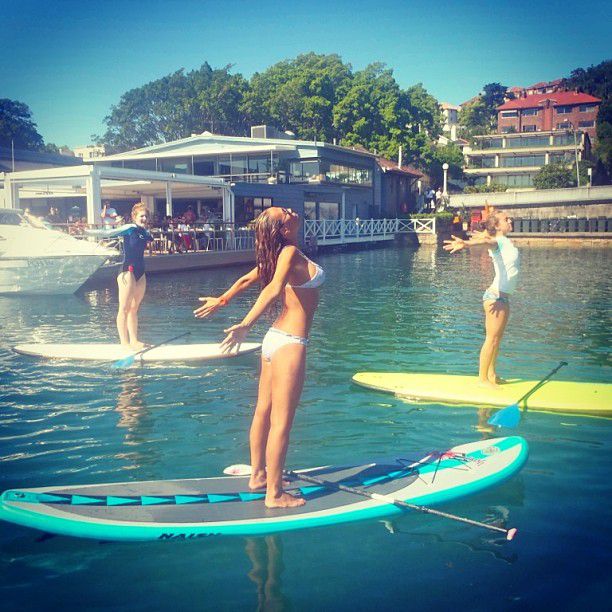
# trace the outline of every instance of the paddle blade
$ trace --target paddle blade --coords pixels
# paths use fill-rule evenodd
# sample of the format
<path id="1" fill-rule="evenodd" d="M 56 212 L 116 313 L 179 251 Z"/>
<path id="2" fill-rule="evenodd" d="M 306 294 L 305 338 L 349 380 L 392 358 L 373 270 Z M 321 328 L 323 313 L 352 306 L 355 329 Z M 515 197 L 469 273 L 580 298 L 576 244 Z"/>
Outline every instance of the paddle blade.
<path id="1" fill-rule="evenodd" d="M 119 360 L 114 363 L 113 363 L 111 367 L 115 369 L 127 368 L 131 366 L 134 362 L 135 361 L 135 357 L 134 355 L 130 355 L 126 357 Z"/>
<path id="2" fill-rule="evenodd" d="M 520 420 L 521 416 L 518 404 L 513 404 L 495 413 L 488 421 L 489 424 L 500 427 L 513 428 L 517 426 Z"/>

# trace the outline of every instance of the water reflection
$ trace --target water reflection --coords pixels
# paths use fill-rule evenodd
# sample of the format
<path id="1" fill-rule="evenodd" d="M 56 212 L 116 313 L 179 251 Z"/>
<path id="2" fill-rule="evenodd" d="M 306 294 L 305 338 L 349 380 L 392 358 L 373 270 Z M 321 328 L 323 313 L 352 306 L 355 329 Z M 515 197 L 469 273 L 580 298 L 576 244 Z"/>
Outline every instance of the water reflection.
<path id="1" fill-rule="evenodd" d="M 430 521 L 435 528 L 430 531 L 421 531 L 419 526 L 415 526 L 415 521 L 422 525 L 427 519 L 410 514 L 406 514 L 396 519 L 379 521 L 392 536 L 406 537 L 415 544 L 420 542 L 457 545 L 475 553 L 486 553 L 498 560 L 512 565 L 520 559 L 515 549 L 511 547 L 503 535 L 491 535 L 491 532 L 470 528 L 469 532 L 454 537 L 452 534 L 457 531 L 456 524 L 447 523 L 446 528 L 437 521 L 445 519 L 431 519 Z M 523 479 L 520 475 L 503 485 L 503 494 L 497 489 L 494 493 L 487 491 L 480 494 L 473 504 L 465 505 L 469 508 L 478 508 L 478 513 L 485 507 L 485 516 L 481 518 L 470 515 L 469 510 L 458 514 L 468 515 L 489 524 L 507 529 L 513 526 L 511 523 L 514 510 L 525 506 L 525 487 Z M 506 503 L 502 506 L 494 501 L 502 497 Z"/>
<path id="2" fill-rule="evenodd" d="M 246 538 L 245 551 L 251 563 L 252 567 L 247 576 L 257 587 L 257 611 L 264 611 L 287 610 L 291 608 L 289 600 L 281 591 L 281 575 L 284 569 L 282 543 L 281 537 L 276 534 L 259 538 Z"/>
<path id="3" fill-rule="evenodd" d="M 150 464 L 154 461 L 154 457 L 158 454 L 150 444 L 153 427 L 153 420 L 147 407 L 142 386 L 142 376 L 140 372 L 128 370 L 122 373 L 121 389 L 117 397 L 115 410 L 118 414 L 117 427 L 125 430 L 123 445 L 131 448 L 129 452 L 118 452 L 115 458 L 129 460 L 129 465 L 124 466 L 128 469 L 136 469 L 142 467 L 145 463 Z M 139 449 L 140 446 L 147 446 L 149 450 Z"/>

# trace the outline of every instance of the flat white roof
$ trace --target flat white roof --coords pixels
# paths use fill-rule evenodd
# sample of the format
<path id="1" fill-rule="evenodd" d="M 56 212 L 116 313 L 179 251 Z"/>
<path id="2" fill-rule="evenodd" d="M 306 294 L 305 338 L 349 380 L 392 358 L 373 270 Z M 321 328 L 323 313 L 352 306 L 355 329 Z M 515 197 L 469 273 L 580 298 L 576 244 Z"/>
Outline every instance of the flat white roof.
<path id="1" fill-rule="evenodd" d="M 296 150 L 300 148 L 328 148 L 369 157 L 376 157 L 374 153 L 318 141 L 308 141 L 288 139 L 271 139 L 217 135 L 209 132 L 203 133 L 178 140 L 97 158 L 88 162 L 95 163 L 128 159 L 142 159 L 163 158 L 200 155 L 261 153 L 275 151 L 285 151 Z"/>

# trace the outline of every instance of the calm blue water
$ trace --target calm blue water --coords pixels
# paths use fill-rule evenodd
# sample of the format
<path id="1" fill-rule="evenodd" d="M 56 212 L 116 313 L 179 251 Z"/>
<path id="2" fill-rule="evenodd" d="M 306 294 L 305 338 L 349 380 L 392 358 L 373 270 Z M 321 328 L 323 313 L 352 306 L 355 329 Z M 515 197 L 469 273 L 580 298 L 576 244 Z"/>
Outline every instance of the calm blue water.
<path id="1" fill-rule="evenodd" d="M 489 533 L 438 518 L 412 514 L 397 519 L 393 535 L 379 522 L 364 522 L 253 539 L 223 538 L 181 543 L 116 544 L 49 536 L 5 523 L 0 524 L 0 594 L 3 610 L 100 608 L 121 610 L 220 609 L 368 610 L 373 608 L 503 610 L 555 608 L 574 609 L 607 601 L 610 584 L 611 421 L 531 413 L 517 429 L 530 443 L 531 456 L 521 474 L 497 489 L 445 506 L 446 510 L 484 521 L 505 517 L 521 531 L 512 544 Z M 66 298 L 0 299 L 1 341 L 0 488 L 219 475 L 225 465 L 248 460 L 247 430 L 256 395 L 257 358 L 218 365 L 136 368 L 121 372 L 102 365 L 38 361 L 11 353 L 10 346 L 22 342 L 108 341 L 114 338 L 115 288 L 90 291 Z M 441 250 L 390 248 L 318 257 L 328 274 L 309 349 L 308 377 L 287 460 L 290 467 L 304 467 L 425 448 L 437 449 L 480 438 L 476 409 L 430 405 L 416 408 L 393 397 L 352 386 L 349 378 L 358 370 L 403 370 L 474 374 L 482 333 L 480 296 L 490 274 L 490 258 L 474 253 L 450 257 Z M 512 313 L 498 373 L 536 379 L 564 359 L 563 379 L 610 382 L 610 250 L 524 248 L 522 287 L 512 303 Z M 193 342 L 219 341 L 224 327 L 241 318 L 256 294 L 245 295 L 209 322 L 192 318 L 197 296 L 218 293 L 243 270 L 236 268 L 152 277 L 141 313 L 142 339 L 152 342 L 191 329 Z M 261 323 L 252 338 L 262 337 L 267 323 Z"/>

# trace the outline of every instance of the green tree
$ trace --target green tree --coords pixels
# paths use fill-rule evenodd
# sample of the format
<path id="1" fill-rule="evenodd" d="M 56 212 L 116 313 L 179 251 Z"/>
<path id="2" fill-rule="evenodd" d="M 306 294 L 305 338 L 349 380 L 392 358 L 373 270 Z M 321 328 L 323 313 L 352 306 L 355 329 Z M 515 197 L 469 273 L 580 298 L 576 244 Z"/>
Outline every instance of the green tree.
<path id="1" fill-rule="evenodd" d="M 498 83 L 490 83 L 483 86 L 483 90 L 476 100 L 462 108 L 459 114 L 459 122 L 463 129 L 463 134 L 468 138 L 472 136 L 494 133 L 497 128 L 497 109 L 510 95 L 507 91 L 507 87 Z"/>
<path id="2" fill-rule="evenodd" d="M 405 160 L 426 168 L 434 159 L 434 151 L 433 144 L 441 132 L 442 118 L 438 103 L 419 83 L 405 90 L 401 90 L 395 79 L 391 70 L 381 63 L 375 63 L 354 74 L 350 88 L 334 109 L 334 125 L 340 135 L 342 144 L 348 146 L 360 145 L 390 158 L 396 158 L 401 145 Z"/>
<path id="3" fill-rule="evenodd" d="M 297 56 L 294 60 L 286 60 L 275 64 L 263 72 L 254 74 L 251 80 L 241 108 L 250 124 L 270 124 L 282 129 L 294 131 L 298 138 L 309 140 L 324 140 L 331 143 L 339 135 L 334 127 L 333 118 L 334 107 L 343 96 L 348 88 L 352 78 L 350 64 L 344 64 L 337 54 L 323 55 L 310 53 Z"/>
<path id="4" fill-rule="evenodd" d="M 596 164 L 594 180 L 597 184 L 609 182 L 612 171 L 612 100 L 610 95 L 612 88 L 612 60 L 606 60 L 595 66 L 591 66 L 587 69 L 579 68 L 575 69 L 568 78 L 564 80 L 564 85 L 569 89 L 574 89 L 602 99 L 596 123 L 597 142 L 593 152 L 600 163 Z"/>
<path id="5" fill-rule="evenodd" d="M 443 170 L 442 166 L 445 162 L 449 165 L 448 172 L 448 177 L 458 179 L 463 178 L 463 169 L 464 159 L 460 148 L 454 143 L 446 144 L 448 145 L 435 147 L 432 154 L 432 160 L 428 168 L 428 172 L 434 184 L 442 184 L 443 180 Z"/>
<path id="6" fill-rule="evenodd" d="M 9 147 L 13 146 L 19 149 L 32 150 L 36 151 L 42 149 L 44 145 L 43 139 L 36 129 L 36 125 L 32 120 L 32 116 L 31 111 L 26 104 L 18 101 L 6 99 L 0 99 L 0 146 Z"/>
<path id="7" fill-rule="evenodd" d="M 548 189 L 572 187 L 576 185 L 575 172 L 566 165 L 562 163 L 551 163 L 546 165 L 542 166 L 534 178 L 534 186 L 538 189 Z"/>
<path id="8" fill-rule="evenodd" d="M 183 138 L 191 134 L 213 129 L 229 134 L 244 133 L 244 121 L 239 110 L 247 83 L 241 75 L 230 75 L 230 66 L 215 70 L 206 63 L 199 69 L 185 74 L 183 69 L 125 93 L 117 105 L 112 107 L 110 114 L 104 119 L 108 129 L 103 136 L 93 139 L 104 144 L 113 152 L 142 147 Z"/>

